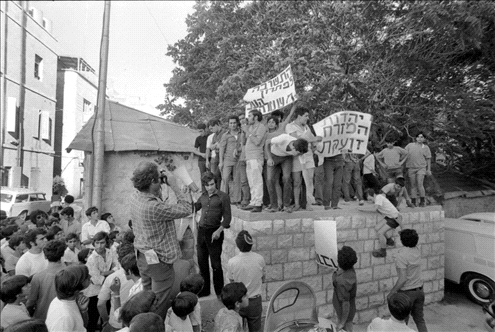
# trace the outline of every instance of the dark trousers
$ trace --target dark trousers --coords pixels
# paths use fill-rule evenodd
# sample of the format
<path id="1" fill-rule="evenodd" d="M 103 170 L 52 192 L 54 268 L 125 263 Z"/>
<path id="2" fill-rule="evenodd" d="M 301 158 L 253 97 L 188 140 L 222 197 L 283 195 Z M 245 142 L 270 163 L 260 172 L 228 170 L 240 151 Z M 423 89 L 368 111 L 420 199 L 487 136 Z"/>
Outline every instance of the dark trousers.
<path id="1" fill-rule="evenodd" d="M 314 173 L 315 177 L 314 181 L 315 195 L 315 199 L 317 204 L 321 205 L 323 204 L 324 190 L 324 170 L 323 165 L 319 165 L 321 166 L 316 167 Z"/>
<path id="2" fill-rule="evenodd" d="M 200 171 L 200 179 L 202 176 L 206 171 L 207 170 L 206 165 L 206 160 L 198 160 L 198 167 Z M 205 188 L 202 183 L 202 190 L 205 191 L 206 191 L 206 188 Z"/>
<path id="3" fill-rule="evenodd" d="M 262 319 L 261 321 L 262 311 L 262 301 L 261 296 L 256 296 L 258 297 L 249 298 L 249 303 L 248 307 L 242 308 L 238 311 L 241 317 L 246 318 L 249 332 L 257 332 L 262 331 L 261 327 Z"/>
<path id="4" fill-rule="evenodd" d="M 175 272 L 172 264 L 169 264 L 162 262 L 155 264 L 148 264 L 144 254 L 137 250 L 137 264 L 142 280 L 143 288 L 147 290 L 152 290 L 156 295 L 156 300 L 154 312 L 161 316 L 165 320 L 170 295 L 175 278 Z"/>
<path id="5" fill-rule="evenodd" d="M 99 312 L 97 306 L 98 300 L 98 296 L 92 296 L 94 297 L 89 297 L 88 310 L 88 322 L 87 331 L 89 332 L 93 332 L 97 329 L 98 325 L 98 321 L 100 317 Z"/>
<path id="6" fill-rule="evenodd" d="M 215 158 L 212 158 L 210 162 L 210 170 L 211 172 L 214 176 L 217 189 L 220 190 L 221 186 L 221 171 L 219 168 L 219 160 L 216 156 Z"/>
<path id="7" fill-rule="evenodd" d="M 250 189 L 247 177 L 246 168 L 246 161 L 244 160 L 239 160 L 238 163 L 238 167 L 240 179 L 241 191 L 241 198 L 242 196 L 241 203 L 244 205 L 248 205 L 250 201 Z"/>
<path id="8" fill-rule="evenodd" d="M 422 289 L 408 290 L 405 291 L 399 290 L 408 296 L 412 304 L 411 315 L 417 327 L 419 332 L 428 332 L 424 318 L 424 314 L 423 309 L 424 309 L 425 295 L 423 289 Z M 408 323 L 409 318 L 408 316 L 404 322 Z"/>
<path id="9" fill-rule="evenodd" d="M 275 187 L 276 183 L 280 179 L 280 175 L 282 172 L 283 186 L 282 190 L 283 194 L 283 203 L 284 207 L 289 207 L 292 195 L 292 184 L 291 180 L 292 164 L 293 156 L 281 157 L 272 154 L 274 166 L 267 166 L 267 181 L 271 207 L 274 208 L 278 207 L 277 198 Z"/>
<path id="10" fill-rule="evenodd" d="M 381 189 L 381 187 L 380 183 L 376 177 L 372 173 L 368 173 L 363 175 L 365 189 L 370 188 L 374 189 L 375 193 L 379 193 Z M 365 200 L 367 196 L 368 195 L 364 195 Z"/>
<path id="11" fill-rule="evenodd" d="M 207 228 L 199 226 L 198 228 L 197 249 L 198 266 L 199 264 L 200 273 L 203 278 L 205 283 L 203 289 L 198 296 L 206 296 L 210 294 L 210 280 L 209 261 L 210 259 L 213 275 L 213 282 L 216 295 L 220 295 L 224 284 L 224 279 L 221 261 L 222 246 L 224 238 L 224 233 L 222 232 L 219 238 L 212 242 L 212 234 L 219 228 Z"/>
<path id="12" fill-rule="evenodd" d="M 323 166 L 324 170 L 324 194 L 323 203 L 325 207 L 331 206 L 332 207 L 337 207 L 341 192 L 343 175 L 343 160 L 334 160 L 333 157 L 325 157 Z"/>

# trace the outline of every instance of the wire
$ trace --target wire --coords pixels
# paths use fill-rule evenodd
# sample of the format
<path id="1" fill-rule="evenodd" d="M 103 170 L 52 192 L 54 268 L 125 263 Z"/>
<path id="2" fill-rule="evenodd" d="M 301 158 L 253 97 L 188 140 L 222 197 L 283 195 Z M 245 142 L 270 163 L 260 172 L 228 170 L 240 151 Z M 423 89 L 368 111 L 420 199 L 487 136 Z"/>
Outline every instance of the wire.
<path id="1" fill-rule="evenodd" d="M 165 36 L 165 35 L 158 24 L 158 23 L 148 6 L 147 3 L 147 1 L 144 1 L 144 3 L 148 11 L 156 25 L 158 29 L 162 35 L 164 39 L 167 44 L 170 44 L 168 40 Z"/>

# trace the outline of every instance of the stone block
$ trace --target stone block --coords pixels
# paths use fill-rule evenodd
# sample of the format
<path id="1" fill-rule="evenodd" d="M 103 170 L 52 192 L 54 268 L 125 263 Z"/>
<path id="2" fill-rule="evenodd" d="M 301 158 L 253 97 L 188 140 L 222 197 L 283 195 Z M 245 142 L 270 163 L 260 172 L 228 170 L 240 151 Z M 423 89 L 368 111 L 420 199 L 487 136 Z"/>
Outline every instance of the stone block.
<path id="1" fill-rule="evenodd" d="M 322 283 L 323 276 L 319 275 L 315 275 L 317 276 L 310 276 L 301 278 L 300 281 L 307 283 L 313 290 L 314 292 L 323 291 L 323 281 Z"/>
<path id="2" fill-rule="evenodd" d="M 351 225 L 352 229 L 357 229 L 366 227 L 366 220 L 365 216 L 361 215 L 354 215 L 352 218 Z"/>
<path id="3" fill-rule="evenodd" d="M 444 290 L 433 293 L 433 300 L 436 302 L 442 301 L 444 297 L 444 291 L 442 291 Z"/>
<path id="4" fill-rule="evenodd" d="M 314 220 L 310 218 L 303 218 L 301 224 L 301 231 L 305 233 L 313 233 L 314 235 Z"/>
<path id="5" fill-rule="evenodd" d="M 371 264 L 371 252 L 364 252 L 360 254 L 359 255 L 358 261 L 360 269 L 361 268 L 365 268 L 370 266 Z"/>
<path id="6" fill-rule="evenodd" d="M 366 296 L 364 297 L 360 297 L 356 298 L 356 310 L 362 310 L 368 308 L 368 297 Z"/>
<path id="7" fill-rule="evenodd" d="M 288 262 L 288 254 L 287 250 L 281 249 L 283 250 L 272 250 L 271 253 L 271 263 L 273 264 L 280 263 L 284 263 Z"/>
<path id="8" fill-rule="evenodd" d="M 257 237 L 253 237 L 255 243 L 256 249 L 256 251 L 267 250 L 274 249 L 273 236 L 255 236 Z"/>
<path id="9" fill-rule="evenodd" d="M 422 276 L 423 281 L 428 281 L 435 280 L 436 278 L 436 270 L 425 270 L 427 271 L 423 271 Z"/>
<path id="10" fill-rule="evenodd" d="M 377 222 L 377 216 L 375 215 L 371 216 L 367 216 L 366 219 L 366 227 L 369 228 L 374 228 L 376 226 Z"/>
<path id="11" fill-rule="evenodd" d="M 271 264 L 271 251 L 267 250 L 268 251 L 257 251 L 257 253 L 261 255 L 264 259 L 266 264 L 268 265 Z"/>
<path id="12" fill-rule="evenodd" d="M 373 266 L 373 280 L 383 279 L 391 277 L 391 264 L 386 264 L 384 265 Z"/>
<path id="13" fill-rule="evenodd" d="M 293 247 L 303 247 L 304 245 L 304 235 L 306 234 L 300 233 L 298 234 L 294 234 L 293 237 Z"/>
<path id="14" fill-rule="evenodd" d="M 335 218 L 336 222 L 336 226 L 338 231 L 345 229 L 350 229 L 352 224 L 352 220 L 350 216 L 340 216 Z"/>
<path id="15" fill-rule="evenodd" d="M 331 304 L 326 304 L 319 306 L 318 307 L 318 316 L 321 317 L 328 319 L 332 319 L 332 318 L 335 314 L 334 309 L 332 304 L 330 303 Z"/>
<path id="16" fill-rule="evenodd" d="M 318 274 L 318 270 L 317 263 L 313 260 L 309 260 L 307 261 L 303 261 L 303 276 L 307 276 L 316 275 Z"/>
<path id="17" fill-rule="evenodd" d="M 438 280 L 434 280 L 433 283 L 432 291 L 435 292 L 439 291 L 440 290 L 439 287 L 439 282 Z"/>
<path id="18" fill-rule="evenodd" d="M 325 305 L 326 303 L 326 291 L 319 291 L 315 292 L 316 301 L 316 305 L 318 306 Z"/>
<path id="19" fill-rule="evenodd" d="M 377 239 L 377 233 L 375 229 L 376 228 L 370 228 L 369 227 L 368 232 L 369 239 Z"/>
<path id="20" fill-rule="evenodd" d="M 369 307 L 373 307 L 381 305 L 385 303 L 385 297 L 383 293 L 377 293 L 379 294 L 370 295 L 369 298 Z"/>
<path id="21" fill-rule="evenodd" d="M 418 234 L 423 234 L 424 232 L 424 224 L 420 223 L 415 223 L 417 224 L 413 224 L 412 228 L 416 230 Z"/>
<path id="22" fill-rule="evenodd" d="M 285 222 L 285 229 L 286 233 L 300 233 L 301 231 L 301 219 L 287 219 Z"/>
<path id="23" fill-rule="evenodd" d="M 443 215 L 442 217 L 441 212 L 444 212 L 442 211 L 430 211 L 430 220 L 436 222 L 434 221 L 439 221 L 443 219 Z"/>
<path id="24" fill-rule="evenodd" d="M 371 260 L 371 266 L 375 266 L 382 265 L 386 263 L 386 256 L 385 258 L 379 257 L 381 258 L 373 257 L 372 255 Z M 388 251 L 387 250 L 387 255 L 389 256 L 391 255 L 388 255 Z"/>
<path id="25" fill-rule="evenodd" d="M 388 304 L 383 304 L 385 305 L 382 305 L 377 308 L 378 310 L 378 317 L 382 317 L 382 318 L 386 317 L 390 317 L 391 316 L 390 312 L 388 308 Z"/>
<path id="26" fill-rule="evenodd" d="M 362 241 L 348 241 L 344 244 L 354 249 L 358 254 L 364 252 L 364 240 L 360 240 Z"/>
<path id="27" fill-rule="evenodd" d="M 374 239 L 366 240 L 364 243 L 364 252 L 370 252 L 374 250 L 375 248 L 375 239 L 373 238 Z"/>
<path id="28" fill-rule="evenodd" d="M 368 228 L 362 228 L 358 229 L 358 239 L 361 240 L 367 240 L 369 238 L 368 233 Z"/>
<path id="29" fill-rule="evenodd" d="M 303 274 L 302 271 L 302 262 L 291 262 L 287 263 L 284 263 L 284 280 L 289 280 L 301 278 Z"/>
<path id="30" fill-rule="evenodd" d="M 445 224 L 444 220 L 442 220 L 438 221 L 432 222 L 432 231 L 436 232 L 440 232 L 444 231 L 445 225 Z"/>
<path id="31" fill-rule="evenodd" d="M 293 244 L 293 236 L 289 234 L 285 234 L 283 235 L 278 235 L 277 238 L 277 248 L 280 249 L 292 248 Z M 273 242 L 273 237 L 272 239 L 272 244 Z"/>
<path id="32" fill-rule="evenodd" d="M 433 290 L 433 282 L 431 281 L 427 281 L 429 282 L 424 282 L 423 285 L 423 289 L 425 293 L 431 293 Z"/>
<path id="33" fill-rule="evenodd" d="M 427 258 L 421 258 L 420 263 L 421 261 L 421 270 L 423 271 L 428 269 L 428 263 Z"/>
<path id="34" fill-rule="evenodd" d="M 435 271 L 437 271 L 436 276 L 437 279 L 444 279 L 444 275 L 445 271 L 443 267 L 439 268 Z"/>
<path id="35" fill-rule="evenodd" d="M 434 302 L 434 300 L 433 293 L 425 293 L 425 305 L 427 305 L 433 302 Z"/>
<path id="36" fill-rule="evenodd" d="M 339 228 L 339 231 L 337 233 L 337 241 L 339 242 L 352 241 L 357 240 L 357 231 L 355 230 L 347 230 L 341 231 Z"/>
<path id="37" fill-rule="evenodd" d="M 283 220 L 273 220 L 273 233 L 274 235 L 285 234 L 285 221 Z"/>
<path id="38" fill-rule="evenodd" d="M 357 269 L 355 270 L 356 274 L 357 280 L 358 285 L 365 282 L 369 282 L 373 280 L 373 268 L 371 267 L 367 267 L 369 268 Z"/>
<path id="39" fill-rule="evenodd" d="M 437 231 L 437 233 L 429 233 L 428 236 L 427 242 L 432 243 L 436 242 L 440 242 L 440 235 Z"/>
<path id="40" fill-rule="evenodd" d="M 249 233 L 253 236 L 271 235 L 272 233 L 272 221 L 270 220 L 263 220 L 259 221 L 252 221 L 245 223 L 244 222 L 245 229 L 249 231 Z"/>
<path id="41" fill-rule="evenodd" d="M 278 281 L 274 282 L 268 282 L 267 285 L 267 300 L 268 300 L 272 297 L 276 290 L 288 282 L 286 281 Z"/>
<path id="42" fill-rule="evenodd" d="M 392 277 L 389 278 L 380 280 L 379 281 L 379 291 L 388 293 L 393 287 L 395 284 Z"/>
<path id="43" fill-rule="evenodd" d="M 439 291 L 443 291 L 445 289 L 444 278 L 440 278 L 442 279 L 439 279 Z"/>
<path id="44" fill-rule="evenodd" d="M 420 221 L 421 223 L 425 223 L 429 221 L 429 213 L 426 211 L 420 211 L 419 214 Z"/>
<path id="45" fill-rule="evenodd" d="M 419 217 L 419 213 L 417 212 L 413 212 L 409 213 L 409 222 L 415 224 L 413 223 L 417 223 L 420 222 Z"/>
<path id="46" fill-rule="evenodd" d="M 315 259 L 316 257 L 315 247 L 313 246 L 311 246 L 310 249 L 310 259 Z"/>
<path id="47" fill-rule="evenodd" d="M 369 322 L 376 317 L 377 317 L 378 313 L 378 310 L 375 308 L 371 309 L 365 310 L 358 312 L 358 323 L 360 324 L 364 323 Z"/>
<path id="48" fill-rule="evenodd" d="M 332 274 L 327 275 L 329 276 L 324 275 L 323 278 L 323 289 L 333 289 L 332 277 L 333 271 Z"/>
<path id="49" fill-rule="evenodd" d="M 304 246 L 313 247 L 314 247 L 315 243 L 315 236 L 314 232 L 310 233 L 305 233 L 304 236 Z"/>
<path id="50" fill-rule="evenodd" d="M 378 292 L 378 281 L 373 281 L 366 283 L 358 284 L 357 291 L 357 296 L 367 296 Z"/>
<path id="51" fill-rule="evenodd" d="M 430 256 L 431 252 L 431 244 L 423 244 L 419 246 L 421 247 L 421 253 L 422 257 L 425 257 Z"/>
<path id="52" fill-rule="evenodd" d="M 265 268 L 266 276 L 266 280 L 267 282 L 274 281 L 282 281 L 283 279 L 283 265 L 281 264 L 274 264 L 272 265 L 266 265 Z"/>
<path id="53" fill-rule="evenodd" d="M 426 259 L 428 260 L 427 269 L 436 269 L 443 266 L 443 265 L 440 258 L 442 256 L 433 256 Z"/>
<path id="54" fill-rule="evenodd" d="M 432 249 L 431 254 L 434 255 L 443 255 L 444 253 L 444 243 L 433 243 L 432 245 Z"/>
<path id="55" fill-rule="evenodd" d="M 298 248 L 293 248 L 289 249 L 288 254 L 288 261 L 291 262 L 300 261 L 304 261 L 309 260 L 309 248 L 307 247 L 300 247 Z"/>

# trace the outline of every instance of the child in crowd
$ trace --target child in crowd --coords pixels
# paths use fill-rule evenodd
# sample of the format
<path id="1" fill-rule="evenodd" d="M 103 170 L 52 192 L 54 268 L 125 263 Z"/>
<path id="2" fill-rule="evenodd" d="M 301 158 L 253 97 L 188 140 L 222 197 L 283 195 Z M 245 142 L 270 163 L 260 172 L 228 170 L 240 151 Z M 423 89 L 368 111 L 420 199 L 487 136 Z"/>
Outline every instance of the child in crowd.
<path id="1" fill-rule="evenodd" d="M 90 275 L 87 267 L 83 265 L 71 265 L 57 272 L 55 279 L 55 286 L 57 297 L 53 299 L 49 306 L 46 320 L 46 324 L 49 331 L 62 331 L 85 332 L 86 330 L 84 326 L 88 316 L 87 309 L 89 299 L 79 293 L 84 289 L 88 287 L 90 283 Z"/>
<path id="2" fill-rule="evenodd" d="M 77 255 L 79 263 L 80 264 L 85 265 L 87 262 L 87 260 L 92 251 L 92 249 L 88 248 L 82 248 Z"/>
<path id="3" fill-rule="evenodd" d="M 117 231 L 117 232 L 121 232 L 123 230 L 118 226 L 116 225 L 115 220 L 112 214 L 108 212 L 105 213 L 101 215 L 101 219 L 106 221 L 110 227 L 110 232 Z"/>
<path id="4" fill-rule="evenodd" d="M 387 245 L 391 246 L 396 245 L 392 238 L 393 230 L 400 226 L 402 229 L 402 217 L 395 206 L 388 200 L 384 194 L 378 194 L 377 196 L 372 188 L 368 188 L 367 191 L 368 197 L 368 201 L 373 202 L 375 206 L 369 207 L 359 207 L 358 210 L 369 212 L 372 211 L 377 211 L 384 216 L 384 220 L 379 223 L 375 227 L 380 244 L 380 248 L 372 252 L 373 257 L 386 257 L 387 253 L 386 252 Z"/>
<path id="5" fill-rule="evenodd" d="M 1 327 L 6 328 L 12 324 L 31 318 L 25 305 L 30 292 L 30 278 L 24 275 L 14 275 L 4 280 L 1 285 L 0 296 L 1 300 L 6 304 L 2 311 L 0 316 L 1 320 Z"/>
<path id="6" fill-rule="evenodd" d="M 172 302 L 172 307 L 168 309 L 167 314 L 165 320 L 165 328 L 167 332 L 193 332 L 193 326 L 189 315 L 194 312 L 195 307 L 198 302 L 198 298 L 197 295 L 186 291 L 178 294 L 176 298 Z"/>
<path id="7" fill-rule="evenodd" d="M 47 241 L 63 239 L 64 235 L 62 228 L 57 225 L 52 225 L 54 226 L 51 226 L 46 234 L 46 239 Z"/>
<path id="8" fill-rule="evenodd" d="M 408 207 L 414 207 L 410 199 L 405 186 L 405 180 L 403 176 L 398 176 L 395 181 L 386 185 L 381 189 L 381 193 L 385 194 L 387 199 L 398 209 L 401 204 L 404 198 Z"/>
<path id="9" fill-rule="evenodd" d="M 343 246 L 338 252 L 337 260 L 338 260 L 339 269 L 334 272 L 332 279 L 334 289 L 333 296 L 333 305 L 338 318 L 337 329 L 339 331 L 343 328 L 347 331 L 352 332 L 353 328 L 353 323 L 352 323 L 356 310 L 355 302 L 357 287 L 357 282 L 356 273 L 353 267 L 357 261 L 357 254 L 351 247 Z"/>
<path id="10" fill-rule="evenodd" d="M 409 315 L 411 310 L 412 305 L 410 299 L 406 294 L 402 293 L 395 293 L 388 298 L 388 307 L 390 312 L 392 316 L 390 319 L 384 319 L 378 317 L 372 320 L 367 329 L 368 332 L 395 331 L 407 332 L 411 332 L 416 331 L 408 327 L 405 321 Z"/>
<path id="11" fill-rule="evenodd" d="M 246 332 L 248 327 L 243 324 L 243 319 L 239 314 L 239 310 L 248 306 L 249 305 L 249 301 L 247 293 L 247 289 L 242 282 L 233 282 L 235 283 L 230 283 L 224 286 L 221 293 L 221 299 L 225 307 L 220 309 L 215 318 L 214 332 Z"/>
<path id="12" fill-rule="evenodd" d="M 2 256 L 5 260 L 4 267 L 6 272 L 11 276 L 15 274 L 15 268 L 18 261 L 23 254 L 23 253 L 26 248 L 24 241 L 24 235 L 19 234 L 15 234 L 8 240 L 8 246 L 2 250 Z"/>
<path id="13" fill-rule="evenodd" d="M 156 296 L 154 292 L 150 290 L 144 290 L 131 297 L 122 307 L 120 313 L 120 320 L 125 327 L 118 331 L 121 332 L 127 332 L 131 329 L 129 327 L 133 318 L 139 314 L 143 313 L 152 312 L 154 308 L 154 304 Z"/>
<path id="14" fill-rule="evenodd" d="M 37 319 L 27 319 L 29 320 L 24 320 L 11 325 L 2 332 L 48 332 L 48 330 L 44 321 Z"/>
<path id="15" fill-rule="evenodd" d="M 78 235 L 74 233 L 69 233 L 66 237 L 65 239 L 67 247 L 64 253 L 62 260 L 66 265 L 76 264 L 79 262 L 78 257 L 80 250 L 76 247 L 78 242 Z"/>
<path id="16" fill-rule="evenodd" d="M 164 332 L 166 331 L 161 317 L 155 313 L 149 312 L 147 313 L 141 313 L 135 316 L 131 321 L 129 329 L 130 332 L 139 332 L 143 331 L 154 332 Z"/>
<path id="17" fill-rule="evenodd" d="M 190 274 L 183 279 L 180 284 L 180 292 L 190 292 L 196 295 L 196 297 L 200 293 L 204 286 L 204 279 L 200 274 L 194 273 Z M 194 332 L 201 332 L 201 308 L 200 303 L 198 300 L 193 312 L 189 314 L 189 318 L 190 318 L 193 329 Z"/>
<path id="18" fill-rule="evenodd" d="M 263 257 L 259 254 L 251 251 L 253 240 L 248 231 L 243 230 L 238 233 L 236 240 L 236 244 L 240 251 L 240 253 L 228 261 L 228 275 L 230 282 L 242 282 L 246 287 L 248 292 L 249 304 L 246 308 L 241 308 L 239 314 L 247 320 L 248 328 L 250 332 L 261 330 L 262 301 L 261 297 L 262 287 L 264 280 L 264 272 L 265 262 Z"/>

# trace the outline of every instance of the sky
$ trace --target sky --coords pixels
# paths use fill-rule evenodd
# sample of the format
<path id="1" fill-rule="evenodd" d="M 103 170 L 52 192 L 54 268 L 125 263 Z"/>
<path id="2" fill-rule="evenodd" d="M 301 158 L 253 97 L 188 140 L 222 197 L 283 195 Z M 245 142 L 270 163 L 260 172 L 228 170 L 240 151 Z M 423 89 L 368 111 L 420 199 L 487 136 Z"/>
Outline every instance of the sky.
<path id="1" fill-rule="evenodd" d="M 140 109 L 158 115 L 158 110 L 153 108 L 164 101 L 165 91 L 163 84 L 168 82 L 172 75 L 172 71 L 175 66 L 171 58 L 166 55 L 168 44 L 173 44 L 187 35 L 187 27 L 185 21 L 188 14 L 192 14 L 194 1 L 111 1 L 110 35 L 107 90 L 111 89 L 119 95 L 126 96 L 132 99 L 140 98 L 147 106 Z M 44 16 L 53 22 L 52 35 L 59 41 L 59 55 L 65 55 L 82 58 L 98 72 L 99 68 L 99 58 L 104 8 L 104 1 L 31 1 L 30 6 L 41 10 Z"/>

